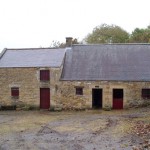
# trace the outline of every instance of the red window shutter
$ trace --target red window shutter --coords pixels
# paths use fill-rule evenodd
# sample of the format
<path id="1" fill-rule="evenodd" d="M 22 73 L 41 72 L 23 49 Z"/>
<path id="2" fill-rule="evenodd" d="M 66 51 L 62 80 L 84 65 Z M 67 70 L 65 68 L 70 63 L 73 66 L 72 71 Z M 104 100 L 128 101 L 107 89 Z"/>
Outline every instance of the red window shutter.
<path id="1" fill-rule="evenodd" d="M 19 97 L 19 88 L 11 88 L 11 96 L 14 97 Z"/>
<path id="2" fill-rule="evenodd" d="M 40 70 L 40 80 L 43 81 L 49 81 L 49 78 L 50 74 L 49 70 Z"/>
<path id="3" fill-rule="evenodd" d="M 142 98 L 146 99 L 150 99 L 150 89 L 142 89 Z"/>
<path id="4" fill-rule="evenodd" d="M 81 87 L 76 87 L 76 95 L 83 95 L 83 88 Z"/>

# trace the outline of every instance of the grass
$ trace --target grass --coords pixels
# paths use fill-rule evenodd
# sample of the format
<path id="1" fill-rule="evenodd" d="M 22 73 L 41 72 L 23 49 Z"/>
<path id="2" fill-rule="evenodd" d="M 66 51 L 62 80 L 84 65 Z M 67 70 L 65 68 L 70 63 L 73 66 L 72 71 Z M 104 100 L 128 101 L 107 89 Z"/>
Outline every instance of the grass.
<path id="1" fill-rule="evenodd" d="M 116 110 L 108 111 L 98 110 L 94 110 L 78 112 L 75 111 L 71 112 L 72 111 L 64 112 L 60 112 L 38 111 L 1 111 L 0 114 L 0 134 L 2 135 L 17 132 L 28 131 L 33 130 L 31 131 L 37 130 L 41 128 L 41 126 L 48 125 L 51 129 L 50 123 L 56 122 L 60 122 L 60 125 L 54 126 L 53 129 L 59 132 L 100 132 L 104 129 L 106 129 L 109 122 L 108 121 L 107 116 L 112 117 L 116 116 L 117 117 L 125 115 L 140 114 L 142 113 L 144 115 L 137 117 L 139 118 L 126 118 L 119 120 L 118 121 L 115 125 L 112 132 L 114 135 L 118 134 L 118 136 L 127 133 L 129 133 L 135 122 L 139 121 L 143 121 L 146 123 L 150 123 L 150 111 L 143 112 L 144 109 L 130 109 L 128 110 Z M 97 116 L 94 119 L 93 116 Z M 63 122 L 63 125 L 61 125 L 61 122 Z"/>
<path id="2" fill-rule="evenodd" d="M 97 120 L 90 121 L 90 120 L 87 122 L 86 123 L 82 121 L 76 121 L 69 123 L 63 124 L 63 126 L 61 126 L 55 127 L 55 130 L 61 132 L 71 132 L 69 131 L 74 132 L 83 132 L 81 133 L 86 132 L 94 132 L 102 130 L 106 127 L 107 123 L 108 123 L 106 119 L 95 119 Z"/>
<path id="3" fill-rule="evenodd" d="M 19 114 L 14 113 L 14 112 L 11 114 L 9 114 L 9 117 L 6 113 L 4 117 L 8 117 L 8 120 L 3 122 L 2 124 L 1 122 L 0 133 L 3 134 L 4 134 L 16 132 L 28 130 L 40 128 L 43 125 L 49 122 L 53 121 L 57 119 L 58 118 L 53 116 L 47 115 L 38 115 L 40 114 L 34 111 L 28 112 L 26 112 L 26 113 L 22 111 L 20 112 L 18 112 Z M 22 112 L 22 115 L 21 113 Z"/>

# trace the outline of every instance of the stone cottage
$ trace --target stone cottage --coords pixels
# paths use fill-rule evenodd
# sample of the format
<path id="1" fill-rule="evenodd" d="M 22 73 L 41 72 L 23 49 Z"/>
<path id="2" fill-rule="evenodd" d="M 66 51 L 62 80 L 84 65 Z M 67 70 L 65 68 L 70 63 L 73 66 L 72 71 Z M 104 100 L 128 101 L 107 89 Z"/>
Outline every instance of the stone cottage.
<path id="1" fill-rule="evenodd" d="M 2 53 L 0 57 L 0 104 L 1 106 L 8 105 L 33 105 L 42 109 L 49 109 L 50 105 L 52 106 L 56 103 L 52 100 L 56 98 L 57 93 L 56 92 L 58 87 L 58 83 L 63 63 L 65 53 L 65 49 L 61 49 L 39 48 L 32 48 L 30 49 L 5 49 Z"/>
<path id="2" fill-rule="evenodd" d="M 71 45 L 71 41 L 70 38 L 67 42 L 70 47 L 59 49 L 42 48 L 28 49 L 5 49 L 0 57 L 0 105 L 34 105 L 42 109 L 56 108 L 69 109 L 78 109 L 101 108 L 109 107 L 115 109 L 121 109 L 137 105 L 141 105 L 150 102 L 150 44 L 111 44 L 89 45 Z"/>
<path id="3" fill-rule="evenodd" d="M 150 44 L 102 44 L 100 45 L 74 45 L 66 51 L 65 59 L 61 76 L 61 101 L 63 104 L 64 108 L 72 108 L 70 107 L 79 108 L 100 108 L 109 107 L 115 109 L 119 109 L 150 103 Z"/>

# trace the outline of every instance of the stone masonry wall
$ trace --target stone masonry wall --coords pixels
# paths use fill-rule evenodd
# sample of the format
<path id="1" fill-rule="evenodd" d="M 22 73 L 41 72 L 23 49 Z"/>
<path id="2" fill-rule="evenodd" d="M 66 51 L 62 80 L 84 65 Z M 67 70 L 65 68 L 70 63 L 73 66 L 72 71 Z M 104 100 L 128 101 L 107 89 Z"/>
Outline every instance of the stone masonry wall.
<path id="1" fill-rule="evenodd" d="M 5 105 L 24 104 L 35 105 L 39 107 L 40 105 L 40 88 L 50 88 L 50 94 L 51 96 L 50 103 L 51 107 L 54 103 L 55 106 L 55 102 L 53 102 L 53 98 L 55 94 L 55 90 L 58 80 L 60 76 L 60 68 L 1 68 L 0 71 L 0 105 Z M 50 81 L 45 82 L 41 82 L 40 79 L 40 69 L 49 69 L 50 71 Z M 19 87 L 19 99 L 13 99 L 11 96 L 11 87 Z"/>
<path id="2" fill-rule="evenodd" d="M 59 97 L 63 109 L 79 109 L 92 108 L 92 89 L 94 88 L 98 88 L 103 89 L 103 95 L 102 102 L 103 108 L 108 106 L 112 108 L 113 103 L 113 89 L 122 89 L 124 90 L 123 107 L 126 108 L 140 105 L 148 101 L 149 103 L 150 101 L 150 100 L 143 100 L 141 96 L 142 88 L 150 88 L 150 82 L 124 82 L 98 81 L 87 81 L 83 82 L 71 81 L 61 81 L 61 86 L 60 84 L 59 90 L 61 97 Z M 83 87 L 83 95 L 76 95 L 75 92 L 75 88 L 76 86 L 80 86 Z"/>
<path id="3" fill-rule="evenodd" d="M 146 102 L 150 102 L 149 100 L 142 99 L 141 94 L 142 88 L 150 88 L 150 82 L 122 82 L 100 81 L 84 81 L 80 82 L 76 81 L 59 81 L 62 68 L 1 68 L 0 71 L 0 105 L 28 104 L 33 105 L 40 106 L 40 88 L 50 88 L 50 107 L 53 108 L 60 107 L 64 109 L 81 109 L 92 108 L 92 88 L 98 88 L 103 89 L 103 97 L 102 101 L 103 107 L 107 106 L 112 107 L 112 101 L 113 89 L 117 89 L 120 88 L 124 90 L 124 108 L 140 105 Z M 41 82 L 39 74 L 40 74 L 40 69 L 50 69 L 50 81 L 46 82 Z M 19 87 L 19 99 L 12 99 L 11 94 L 11 87 Z M 75 92 L 77 86 L 83 87 L 83 95 L 76 95 Z"/>

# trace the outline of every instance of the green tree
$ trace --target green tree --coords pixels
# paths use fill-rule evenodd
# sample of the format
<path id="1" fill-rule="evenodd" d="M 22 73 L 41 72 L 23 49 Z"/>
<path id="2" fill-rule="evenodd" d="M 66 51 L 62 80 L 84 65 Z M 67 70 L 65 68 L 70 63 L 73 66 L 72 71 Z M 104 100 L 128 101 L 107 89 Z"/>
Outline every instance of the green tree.
<path id="1" fill-rule="evenodd" d="M 50 46 L 52 48 L 65 48 L 66 47 L 66 43 L 62 43 L 58 41 L 53 40 Z M 77 38 L 73 38 L 75 39 L 72 39 L 72 44 L 80 44 L 82 43 L 77 41 L 79 40 Z"/>
<path id="2" fill-rule="evenodd" d="M 59 48 L 61 44 L 59 41 L 57 41 L 53 40 L 50 46 L 52 48 Z"/>
<path id="3" fill-rule="evenodd" d="M 99 26 L 98 26 L 93 29 L 92 33 L 88 34 L 86 38 L 85 39 L 86 42 L 91 44 L 106 43 L 127 43 L 129 39 L 129 35 L 125 30 L 118 26 L 114 25 L 111 25 L 103 24 Z"/>
<path id="4" fill-rule="evenodd" d="M 130 40 L 128 40 L 132 43 L 150 43 L 150 26 L 149 26 L 145 29 L 136 28 L 132 33 L 130 37 Z"/>

